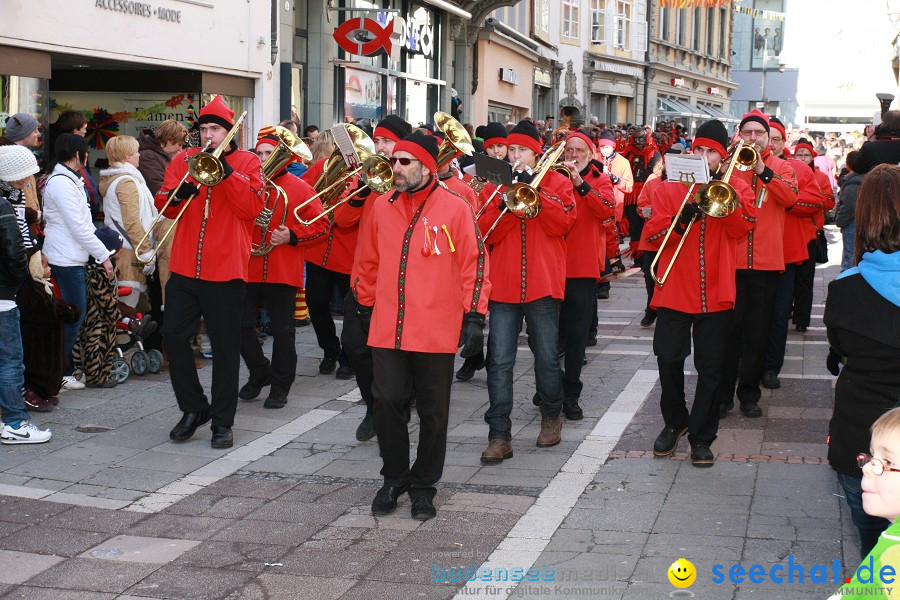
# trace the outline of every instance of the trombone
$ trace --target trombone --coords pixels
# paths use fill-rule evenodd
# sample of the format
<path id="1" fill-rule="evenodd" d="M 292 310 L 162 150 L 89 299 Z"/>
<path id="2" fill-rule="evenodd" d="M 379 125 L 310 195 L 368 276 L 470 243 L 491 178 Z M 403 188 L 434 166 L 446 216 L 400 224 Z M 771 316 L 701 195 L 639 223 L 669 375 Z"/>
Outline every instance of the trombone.
<path id="1" fill-rule="evenodd" d="M 212 142 L 207 142 L 202 151 L 191 156 L 188 162 L 187 172 L 172 191 L 167 200 L 135 248 L 136 257 L 138 262 L 144 265 L 148 264 L 155 259 L 160 248 L 174 230 L 186 210 L 196 195 L 192 195 L 183 201 L 183 205 L 172 223 L 151 251 L 146 259 L 142 259 L 137 251 L 148 239 L 164 217 L 163 213 L 167 210 L 175 198 L 177 193 L 189 176 L 200 185 L 211 187 L 218 185 L 224 178 L 224 170 L 220 156 L 230 144 L 248 112 L 244 111 L 223 140 L 212 152 L 206 152 Z"/>
<path id="2" fill-rule="evenodd" d="M 741 140 L 729 148 L 728 156 L 733 159 L 721 181 L 712 181 L 702 185 L 694 193 L 695 184 L 691 185 L 664 238 L 650 266 L 651 276 L 656 285 L 662 287 L 666 281 L 693 224 L 697 217 L 694 215 L 686 227 L 666 269 L 661 277 L 656 276 L 656 266 L 661 256 L 662 252 L 684 209 L 689 200 L 695 202 L 703 213 L 713 218 L 723 218 L 732 214 L 738 205 L 737 193 L 728 182 L 735 168 L 742 171 L 751 170 L 759 159 L 758 151 Z"/>
<path id="3" fill-rule="evenodd" d="M 375 153 L 374 144 L 371 139 L 362 129 L 350 124 L 343 124 L 358 155 L 362 162 L 359 166 L 350 171 L 339 148 L 326 161 L 323 171 L 313 187 L 317 189 L 326 184 L 325 188 L 299 205 L 294 210 L 294 216 L 303 226 L 308 226 L 323 216 L 330 215 L 337 207 L 353 198 L 363 191 L 363 186 L 351 194 L 339 200 L 338 197 L 343 187 L 357 174 L 365 178 L 365 186 L 378 193 L 386 193 L 393 185 L 393 170 L 388 159 Z M 306 221 L 300 218 L 300 210 L 321 196 L 325 210 L 314 218 Z"/>
<path id="4" fill-rule="evenodd" d="M 504 207 L 500 214 L 482 238 L 485 242 L 507 212 L 524 220 L 535 218 L 540 214 L 542 206 L 539 191 L 539 186 L 543 178 L 553 167 L 565 150 L 565 140 L 561 140 L 554 145 L 536 165 L 537 174 L 529 184 L 521 183 L 516 183 L 504 193 Z"/>
<path id="5" fill-rule="evenodd" d="M 280 226 L 285 224 L 288 211 L 288 197 L 284 190 L 272 181 L 275 175 L 281 171 L 284 167 L 295 160 L 310 161 L 313 157 L 306 144 L 290 130 L 281 126 L 276 126 L 275 130 L 279 139 L 277 147 L 262 165 L 263 173 L 267 181 L 266 186 L 266 204 L 254 222 L 254 227 L 259 227 L 261 231 L 259 243 L 251 241 L 251 256 L 263 256 L 269 253 L 275 247 L 271 242 L 269 230 L 279 198 L 283 203 Z M 271 191 L 275 191 L 273 205 L 269 206 Z"/>

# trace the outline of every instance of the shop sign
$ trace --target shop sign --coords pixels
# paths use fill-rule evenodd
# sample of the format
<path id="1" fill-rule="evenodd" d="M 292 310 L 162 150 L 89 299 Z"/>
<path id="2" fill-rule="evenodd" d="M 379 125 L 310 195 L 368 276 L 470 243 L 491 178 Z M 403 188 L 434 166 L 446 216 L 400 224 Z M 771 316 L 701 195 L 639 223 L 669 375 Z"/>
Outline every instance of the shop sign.
<path id="1" fill-rule="evenodd" d="M 395 20 L 388 21 L 383 27 L 377 20 L 361 17 L 357 17 L 348 20 L 341 24 L 333 33 L 333 37 L 339 46 L 348 53 L 364 56 L 372 56 L 384 53 L 391 55 L 394 50 L 392 35 L 395 29 Z"/>
<path id="2" fill-rule="evenodd" d="M 685 83 L 685 82 L 684 78 L 672 78 L 671 81 L 671 85 L 677 87 L 684 87 Z"/>
<path id="3" fill-rule="evenodd" d="M 173 9 L 159 7 L 155 8 L 149 3 L 138 2 L 131 0 L 95 0 L 95 8 L 99 8 L 146 18 L 150 18 L 155 17 L 159 20 L 175 23 L 181 23 L 181 11 Z"/>
<path id="4" fill-rule="evenodd" d="M 535 85 L 540 85 L 546 87 L 552 87 L 552 81 L 550 72 L 539 68 L 535 68 L 533 76 Z"/>
<path id="5" fill-rule="evenodd" d="M 719 88 L 717 87 L 709 87 L 708 89 L 708 93 L 712 95 L 718 95 L 719 93 Z"/>
<path id="6" fill-rule="evenodd" d="M 511 68 L 499 68 L 499 80 L 510 83 L 514 85 L 519 85 L 519 75 Z"/>
<path id="7" fill-rule="evenodd" d="M 403 28 L 401 32 L 399 42 L 401 46 L 411 53 L 417 54 L 421 54 L 427 58 L 432 58 L 434 50 L 434 29 L 430 22 L 431 20 L 430 12 L 420 9 L 415 14 L 424 13 L 424 18 L 422 18 L 408 14 L 406 18 L 403 22 Z"/>

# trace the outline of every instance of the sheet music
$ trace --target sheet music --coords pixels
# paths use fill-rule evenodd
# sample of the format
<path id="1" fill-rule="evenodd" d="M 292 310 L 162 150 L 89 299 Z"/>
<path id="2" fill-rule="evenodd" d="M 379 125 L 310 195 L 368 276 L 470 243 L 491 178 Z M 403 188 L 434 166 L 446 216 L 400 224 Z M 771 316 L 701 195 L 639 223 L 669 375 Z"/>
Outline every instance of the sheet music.
<path id="1" fill-rule="evenodd" d="M 685 183 L 689 185 L 694 183 L 703 184 L 710 182 L 710 177 L 708 165 L 706 161 L 702 156 L 689 154 L 681 155 L 670 154 L 665 156 L 666 171 L 668 181 L 673 181 Z"/>
<path id="2" fill-rule="evenodd" d="M 345 163 L 352 169 L 358 167 L 361 163 L 360 157 L 356 151 L 349 133 L 343 125 L 339 124 L 334 126 L 330 129 L 333 134 L 337 146 L 344 158 Z"/>

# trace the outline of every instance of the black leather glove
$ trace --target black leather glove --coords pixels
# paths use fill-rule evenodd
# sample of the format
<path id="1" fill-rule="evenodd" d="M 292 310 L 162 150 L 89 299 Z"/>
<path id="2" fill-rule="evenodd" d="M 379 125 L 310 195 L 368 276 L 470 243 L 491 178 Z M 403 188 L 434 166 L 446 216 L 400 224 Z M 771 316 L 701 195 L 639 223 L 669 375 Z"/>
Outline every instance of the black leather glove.
<path id="1" fill-rule="evenodd" d="M 187 181 L 185 181 L 178 189 L 175 196 L 178 202 L 173 201 L 171 205 L 175 205 L 182 200 L 184 200 L 196 195 L 199 194 L 199 189 L 193 184 Z"/>
<path id="2" fill-rule="evenodd" d="M 697 204 L 692 202 L 685 204 L 680 217 L 679 222 L 686 227 L 695 217 L 699 219 L 702 215 Z"/>
<path id="3" fill-rule="evenodd" d="M 836 376 L 840 376 L 841 362 L 841 357 L 833 348 L 829 348 L 829 352 L 826 359 L 826 366 L 828 370 L 832 375 Z"/>
<path id="4" fill-rule="evenodd" d="M 468 358 L 476 355 L 483 350 L 483 342 L 484 336 L 483 332 L 485 325 L 485 316 L 479 313 L 473 311 L 468 313 L 464 316 L 459 343 L 461 348 L 460 355 L 463 358 Z"/>
<path id="5" fill-rule="evenodd" d="M 234 171 L 227 161 L 224 154 L 220 156 L 220 160 L 223 168 L 223 179 L 229 177 Z"/>
<path id="6" fill-rule="evenodd" d="M 620 178 L 610 172 L 609 177 L 612 184 L 612 185 L 616 185 L 620 182 Z"/>
<path id="7" fill-rule="evenodd" d="M 614 273 L 620 273 L 626 270 L 621 258 L 621 256 L 617 256 L 610 261 L 610 271 Z"/>
<path id="8" fill-rule="evenodd" d="M 357 315 L 359 319 L 362 330 L 368 336 L 370 328 L 371 319 L 373 310 L 373 306 L 367 306 L 359 304 L 357 306 Z"/>
<path id="9" fill-rule="evenodd" d="M 352 200 L 348 201 L 348 204 L 352 207 L 359 208 L 363 206 L 367 198 L 370 194 L 372 190 L 366 184 L 354 191 L 355 195 Z"/>

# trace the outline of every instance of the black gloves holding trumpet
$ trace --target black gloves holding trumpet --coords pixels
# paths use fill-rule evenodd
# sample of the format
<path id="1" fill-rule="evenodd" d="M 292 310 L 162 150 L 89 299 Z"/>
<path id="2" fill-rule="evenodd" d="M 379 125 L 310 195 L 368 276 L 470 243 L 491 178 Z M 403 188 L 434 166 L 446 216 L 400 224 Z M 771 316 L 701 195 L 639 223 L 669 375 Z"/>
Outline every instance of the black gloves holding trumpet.
<path id="1" fill-rule="evenodd" d="M 690 223 L 697 218 L 702 218 L 703 214 L 697 203 L 691 202 L 684 205 L 680 217 L 674 227 L 674 232 L 680 235 L 683 235 Z"/>

